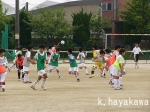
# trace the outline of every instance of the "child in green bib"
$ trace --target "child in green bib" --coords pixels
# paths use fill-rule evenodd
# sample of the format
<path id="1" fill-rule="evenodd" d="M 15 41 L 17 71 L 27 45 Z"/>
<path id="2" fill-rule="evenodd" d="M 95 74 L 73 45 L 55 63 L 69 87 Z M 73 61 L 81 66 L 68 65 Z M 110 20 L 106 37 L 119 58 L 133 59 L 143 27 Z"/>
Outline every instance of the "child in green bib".
<path id="1" fill-rule="evenodd" d="M 37 65 L 38 75 L 38 79 L 36 80 L 35 81 L 32 85 L 31 88 L 34 89 L 35 89 L 35 85 L 43 78 L 43 82 L 41 87 L 45 90 L 46 90 L 45 84 L 47 76 L 47 75 L 44 69 L 45 69 L 45 65 L 47 62 L 46 57 L 47 59 L 47 55 L 45 51 L 44 53 L 45 49 L 45 46 L 44 45 L 40 45 L 39 48 L 39 53 L 38 51 L 34 57 L 34 59 L 38 60 L 37 61 Z"/>
<path id="2" fill-rule="evenodd" d="M 72 50 L 70 47 L 67 51 L 69 62 L 65 62 L 64 60 L 64 63 L 70 63 L 69 74 L 73 73 L 76 77 L 77 78 L 77 82 L 81 82 L 80 81 L 78 70 L 78 66 L 76 61 L 73 55 L 72 54 Z"/>
<path id="3" fill-rule="evenodd" d="M 49 71 L 48 76 L 50 75 L 50 72 L 53 72 L 51 71 L 55 69 L 57 72 L 59 78 L 63 78 L 60 76 L 59 68 L 58 67 L 58 63 L 60 56 L 60 48 L 56 48 L 56 52 L 52 53 L 51 55 L 51 59 L 50 59 L 48 71 Z"/>

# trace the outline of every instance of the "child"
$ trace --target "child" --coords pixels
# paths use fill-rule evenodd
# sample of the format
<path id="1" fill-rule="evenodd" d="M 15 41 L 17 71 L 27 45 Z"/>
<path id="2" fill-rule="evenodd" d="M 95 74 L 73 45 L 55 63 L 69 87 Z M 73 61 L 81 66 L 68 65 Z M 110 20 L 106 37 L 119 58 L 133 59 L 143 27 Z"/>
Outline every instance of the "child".
<path id="1" fill-rule="evenodd" d="M 24 60 L 23 63 L 23 72 L 25 73 L 24 78 L 24 83 L 33 83 L 29 81 L 29 69 L 30 63 L 34 64 L 36 63 L 32 60 L 31 59 L 31 52 L 33 51 L 33 47 L 32 46 L 28 46 L 28 50 L 25 54 Z"/>
<path id="2" fill-rule="evenodd" d="M 70 74 L 73 72 L 77 79 L 77 82 L 81 82 L 80 81 L 78 70 L 78 66 L 75 60 L 73 55 L 72 54 L 72 49 L 70 47 L 67 51 L 68 56 L 70 65 L 69 71 L 69 75 Z M 65 62 L 63 63 L 69 63 L 67 62 L 63 61 Z"/>
<path id="3" fill-rule="evenodd" d="M 45 90 L 46 90 L 45 84 L 47 76 L 47 75 L 44 69 L 45 69 L 45 65 L 47 62 L 46 58 L 47 56 L 45 52 L 44 53 L 45 46 L 44 45 L 40 45 L 39 48 L 39 52 L 35 54 L 37 55 L 33 56 L 35 57 L 33 58 L 37 60 L 37 65 L 38 75 L 38 79 L 36 80 L 35 81 L 30 87 L 35 90 L 35 86 L 43 77 L 43 82 L 41 87 Z"/>
<path id="4" fill-rule="evenodd" d="M 138 64 L 139 54 L 139 53 L 143 54 L 141 51 L 141 50 L 138 44 L 136 43 L 134 48 L 133 48 L 132 52 L 134 55 L 135 67 L 135 68 L 139 68 Z"/>
<path id="5" fill-rule="evenodd" d="M 12 68 L 15 68 L 16 62 L 16 58 L 17 58 L 16 54 L 19 50 L 19 48 L 16 48 L 16 50 L 14 50 L 12 54 L 13 58 L 13 65 L 12 66 L 8 68 L 9 72 L 10 72 Z"/>
<path id="6" fill-rule="evenodd" d="M 122 48 L 119 52 L 120 54 L 117 58 L 113 65 L 112 73 L 114 80 L 114 88 L 115 90 L 119 90 L 123 88 L 121 87 L 122 83 L 121 85 L 122 80 L 122 74 L 125 72 L 123 71 L 124 67 L 123 68 L 124 64 L 125 61 L 123 57 L 125 54 L 125 50 L 123 49 Z"/>
<path id="7" fill-rule="evenodd" d="M 98 68 L 102 71 L 103 71 L 102 62 L 102 58 L 100 56 L 100 52 L 99 54 L 100 50 L 97 50 L 97 46 L 95 45 L 94 44 L 92 48 L 93 50 L 93 56 L 92 60 L 94 61 L 94 65 L 98 66 Z M 92 68 L 91 75 L 89 78 L 90 78 L 94 77 L 94 73 Z M 101 73 L 100 73 L 101 75 L 103 74 Z"/>
<path id="8" fill-rule="evenodd" d="M 51 54 L 50 52 L 47 52 L 47 60 L 48 60 L 48 62 L 50 62 Z M 48 63 L 48 64 L 50 64 Z"/>
<path id="9" fill-rule="evenodd" d="M 0 49 L 0 91 L 4 92 L 5 90 L 5 81 L 7 73 L 6 68 L 8 63 L 7 58 L 3 55 L 5 55 L 5 49 Z"/>
<path id="10" fill-rule="evenodd" d="M 23 51 L 23 47 L 21 47 L 20 46 L 19 51 L 16 52 L 16 58 L 20 53 L 22 56 Z"/>
<path id="11" fill-rule="evenodd" d="M 55 44 L 51 47 L 51 51 L 54 52 L 56 52 L 56 48 L 60 45 L 60 41 L 57 45 Z"/>
<path id="12" fill-rule="evenodd" d="M 87 54 L 85 55 L 83 51 L 82 52 L 82 48 L 79 48 L 79 53 L 77 57 L 77 59 L 81 60 L 80 61 L 79 69 L 80 67 L 80 69 L 85 68 L 86 75 L 89 75 L 87 68 L 85 64 L 85 58 Z"/>
<path id="13" fill-rule="evenodd" d="M 54 51 L 52 51 L 52 47 L 54 46 L 50 45 L 48 51 L 51 55 L 53 52 L 56 52 Z"/>
<path id="14" fill-rule="evenodd" d="M 50 63 L 48 76 L 51 74 L 49 73 L 53 71 L 52 70 L 56 69 L 57 73 L 59 78 L 63 78 L 60 76 L 60 73 L 58 67 L 58 61 L 60 57 L 60 48 L 56 48 L 56 53 L 53 53 L 51 56 Z"/>
<path id="15" fill-rule="evenodd" d="M 105 69 L 108 70 L 109 70 L 109 71 L 112 76 L 112 64 L 111 57 L 107 54 L 109 54 L 109 50 L 107 48 L 104 52 L 103 50 L 101 51 L 100 52 L 101 57 L 105 60 Z M 112 77 L 109 83 L 110 84 L 112 85 L 113 83 L 113 79 Z M 105 53 L 106 51 L 106 55 Z"/>
<path id="16" fill-rule="evenodd" d="M 24 79 L 24 73 L 22 72 L 23 68 L 23 64 L 24 58 L 21 54 L 18 54 L 18 57 L 16 61 L 17 66 L 18 70 L 18 80 L 21 81 L 20 76 L 21 73 L 22 75 L 22 79 Z"/>
<path id="17" fill-rule="evenodd" d="M 116 59 L 119 55 L 119 50 L 120 52 L 121 46 L 120 45 L 116 45 L 115 48 L 115 50 L 112 55 L 112 65 L 116 60 Z"/>

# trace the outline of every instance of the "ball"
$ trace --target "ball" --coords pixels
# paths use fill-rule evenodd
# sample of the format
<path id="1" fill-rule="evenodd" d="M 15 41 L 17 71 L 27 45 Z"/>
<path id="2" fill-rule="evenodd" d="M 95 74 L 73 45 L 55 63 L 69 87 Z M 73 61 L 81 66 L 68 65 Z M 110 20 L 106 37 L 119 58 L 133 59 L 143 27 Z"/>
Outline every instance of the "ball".
<path id="1" fill-rule="evenodd" d="M 62 45 L 66 43 L 65 42 L 63 39 L 61 42 Z"/>

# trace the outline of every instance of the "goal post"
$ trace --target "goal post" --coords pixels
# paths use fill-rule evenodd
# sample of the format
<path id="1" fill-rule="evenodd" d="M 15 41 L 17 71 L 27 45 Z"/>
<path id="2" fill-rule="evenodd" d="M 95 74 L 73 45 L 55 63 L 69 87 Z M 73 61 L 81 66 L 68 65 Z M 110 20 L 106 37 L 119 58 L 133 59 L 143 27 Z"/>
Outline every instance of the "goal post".
<path id="1" fill-rule="evenodd" d="M 108 36 L 150 36 L 150 34 L 106 34 L 105 41 L 105 49 L 107 49 L 107 44 Z"/>

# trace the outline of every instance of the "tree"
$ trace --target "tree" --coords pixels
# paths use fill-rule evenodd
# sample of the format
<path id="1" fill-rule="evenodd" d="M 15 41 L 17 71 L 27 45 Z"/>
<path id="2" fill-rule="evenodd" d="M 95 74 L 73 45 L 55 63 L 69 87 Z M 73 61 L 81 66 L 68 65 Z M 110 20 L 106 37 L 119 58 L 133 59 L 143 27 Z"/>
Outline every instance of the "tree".
<path id="1" fill-rule="evenodd" d="M 8 43 L 9 43 L 8 46 L 9 49 L 14 49 L 15 47 L 15 17 L 14 16 L 10 16 L 9 19 L 8 23 L 9 27 L 9 31 L 8 38 L 9 36 Z"/>
<path id="2" fill-rule="evenodd" d="M 6 16 L 7 10 L 8 9 L 3 10 L 2 3 L 2 1 L 0 0 L 0 36 L 1 34 L 1 33 L 4 29 L 5 22 L 6 24 L 8 21 L 8 17 Z M 0 39 L 0 44 L 1 42 L 1 37 Z"/>
<path id="3" fill-rule="evenodd" d="M 109 23 L 110 19 L 109 18 L 105 19 L 102 20 L 102 19 L 99 14 L 99 13 L 95 14 L 92 14 L 92 17 L 90 23 L 90 28 L 92 41 L 94 39 L 98 41 L 99 42 L 99 46 L 103 46 L 103 37 L 105 36 L 104 32 L 105 33 L 103 29 L 108 28 L 112 27 L 111 26 Z M 91 41 L 90 39 L 89 41 Z"/>
<path id="4" fill-rule="evenodd" d="M 39 14 L 32 17 L 31 24 L 32 27 L 34 32 L 36 32 L 40 37 L 44 37 L 44 38 L 46 37 L 49 41 L 47 42 L 50 42 L 50 39 L 53 38 L 68 36 L 70 33 L 72 28 L 70 24 L 69 24 L 65 18 L 65 12 L 63 8 L 57 8 L 53 9 L 50 8 L 46 9 L 40 9 L 38 10 Z"/>
<path id="5" fill-rule="evenodd" d="M 149 22 L 150 16 L 150 12 L 149 14 L 150 10 L 150 0 L 128 0 L 125 6 L 124 7 L 125 9 L 120 11 L 120 15 L 124 22 L 126 27 L 124 29 L 126 34 L 127 33 L 132 33 L 139 34 L 150 33 L 149 31 L 150 31 L 149 27 L 150 21 Z M 150 44 L 150 38 L 150 37 L 141 37 L 141 39 L 143 38 L 145 40 L 149 40 L 149 41 L 146 41 Z M 136 42 L 133 40 L 137 40 L 134 38 L 132 38 L 132 42 Z M 127 40 L 127 38 L 131 40 L 131 37 L 130 39 L 128 35 L 125 40 Z M 127 31 L 126 29 L 131 29 Z M 138 38 L 140 37 L 135 37 Z M 138 40 L 140 40 L 139 38 Z M 130 27 L 131 26 L 133 27 Z"/>
<path id="6" fill-rule="evenodd" d="M 92 13 L 89 13 L 89 14 L 83 11 L 83 9 L 81 9 L 81 11 L 77 13 L 73 13 L 72 18 L 73 18 L 73 22 L 72 25 L 76 27 L 77 27 L 74 31 L 73 37 L 73 41 L 77 44 L 82 47 L 84 43 L 88 41 L 90 38 L 90 22 L 92 15 Z"/>
<path id="7" fill-rule="evenodd" d="M 131 36 L 127 35 L 129 36 L 124 36 L 124 41 L 126 45 L 130 45 L 130 46 L 132 50 L 133 44 L 134 43 L 140 43 L 141 41 L 141 36 Z M 134 34 L 136 32 L 132 31 L 132 29 L 136 29 L 134 25 L 124 22 L 123 26 L 124 24 L 123 29 L 124 27 L 124 33 L 126 34 L 130 33 Z"/>
<path id="8" fill-rule="evenodd" d="M 22 9 L 21 10 L 19 14 L 20 16 L 20 44 L 25 47 L 27 47 L 31 42 L 31 32 L 32 30 L 30 25 L 31 21 L 31 17 L 29 12 L 24 8 Z"/>

